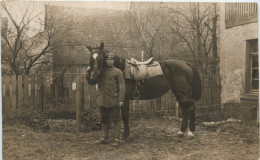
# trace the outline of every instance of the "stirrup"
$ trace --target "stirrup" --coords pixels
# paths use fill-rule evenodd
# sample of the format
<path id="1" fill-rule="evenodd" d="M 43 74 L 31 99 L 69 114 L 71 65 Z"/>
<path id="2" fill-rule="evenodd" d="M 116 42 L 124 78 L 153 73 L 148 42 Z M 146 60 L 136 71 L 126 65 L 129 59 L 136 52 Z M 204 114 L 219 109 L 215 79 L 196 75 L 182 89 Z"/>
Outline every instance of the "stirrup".
<path id="1" fill-rule="evenodd" d="M 137 87 L 138 83 L 137 79 L 135 82 L 135 90 L 133 92 L 133 96 L 132 94 L 133 99 L 140 99 L 140 92 L 139 92 Z"/>

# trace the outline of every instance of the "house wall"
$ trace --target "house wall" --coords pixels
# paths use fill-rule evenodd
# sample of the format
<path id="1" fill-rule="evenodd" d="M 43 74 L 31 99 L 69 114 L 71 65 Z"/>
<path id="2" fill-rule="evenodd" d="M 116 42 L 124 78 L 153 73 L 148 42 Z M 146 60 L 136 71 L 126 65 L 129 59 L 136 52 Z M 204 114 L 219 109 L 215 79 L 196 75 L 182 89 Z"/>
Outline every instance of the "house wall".
<path id="1" fill-rule="evenodd" d="M 225 28 L 225 3 L 219 3 L 220 5 L 220 63 L 221 87 L 221 99 L 222 103 L 227 103 L 231 102 L 238 103 L 240 102 L 240 95 L 245 93 L 245 84 L 246 52 L 246 40 L 255 39 L 258 37 L 258 26 L 257 22 L 236 26 L 229 28 Z"/>
<path id="2" fill-rule="evenodd" d="M 116 10 L 102 9 L 95 9 L 75 8 L 55 6 L 48 6 L 46 15 L 48 24 L 48 15 L 52 15 L 52 11 L 61 12 L 65 10 L 65 12 L 71 20 L 68 23 L 72 28 L 70 37 L 66 37 L 66 40 L 70 41 L 71 46 L 67 47 L 64 46 L 55 50 L 54 49 L 53 62 L 53 69 L 54 73 L 53 78 L 58 89 L 57 97 L 63 97 L 65 90 L 71 86 L 71 82 L 75 81 L 77 73 L 79 72 L 79 64 L 80 66 L 80 72 L 84 74 L 86 73 L 86 69 L 89 64 L 89 60 L 90 52 L 86 49 L 85 44 L 93 47 L 96 45 L 100 45 L 101 42 L 104 42 L 106 49 L 119 55 L 126 58 L 133 56 L 133 53 L 136 53 L 137 48 L 135 44 L 131 41 L 132 36 L 131 33 L 131 27 L 129 15 L 127 11 Z"/>

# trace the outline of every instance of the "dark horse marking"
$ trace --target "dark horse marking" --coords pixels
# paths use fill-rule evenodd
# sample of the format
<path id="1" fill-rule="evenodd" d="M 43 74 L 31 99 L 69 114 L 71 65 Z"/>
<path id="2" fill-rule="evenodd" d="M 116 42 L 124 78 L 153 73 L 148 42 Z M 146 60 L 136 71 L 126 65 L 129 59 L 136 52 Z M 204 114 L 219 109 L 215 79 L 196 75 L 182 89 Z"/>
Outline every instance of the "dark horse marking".
<path id="1" fill-rule="evenodd" d="M 140 94 L 140 99 L 142 100 L 151 99 L 159 97 L 163 95 L 171 89 L 174 94 L 175 95 L 181 109 L 183 117 L 180 133 L 181 134 L 186 131 L 188 123 L 188 119 L 190 119 L 190 134 L 195 131 L 195 106 L 194 102 L 199 100 L 201 96 L 201 80 L 199 75 L 195 68 L 194 68 L 186 62 L 182 60 L 174 59 L 167 59 L 165 60 L 158 61 L 162 69 L 163 75 L 150 78 L 144 80 L 138 87 Z M 102 67 L 104 64 L 104 54 L 110 51 L 104 50 L 104 43 L 102 42 L 100 46 L 93 48 L 89 46 L 86 46 L 91 53 L 90 60 L 90 67 L 87 71 L 87 82 L 91 85 L 98 83 L 100 74 L 102 71 Z M 124 124 L 124 129 L 123 138 L 126 139 L 130 135 L 129 122 L 129 110 L 130 100 L 133 100 L 133 92 L 135 88 L 135 80 L 125 79 L 126 92 L 124 105 L 121 109 L 122 117 Z M 125 65 L 126 60 L 116 56 L 114 66 L 124 71 Z"/>

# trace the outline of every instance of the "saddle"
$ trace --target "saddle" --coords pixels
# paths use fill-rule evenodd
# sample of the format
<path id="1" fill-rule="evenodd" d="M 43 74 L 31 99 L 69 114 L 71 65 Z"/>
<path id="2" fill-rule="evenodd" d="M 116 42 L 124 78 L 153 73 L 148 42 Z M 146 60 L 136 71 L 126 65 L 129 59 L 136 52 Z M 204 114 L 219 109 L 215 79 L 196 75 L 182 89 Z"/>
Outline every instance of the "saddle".
<path id="1" fill-rule="evenodd" d="M 158 62 L 153 60 L 153 57 L 152 57 L 146 61 L 142 62 L 137 61 L 136 59 L 132 58 L 131 59 L 126 61 L 126 65 L 125 68 L 126 68 L 124 72 L 124 77 L 127 79 L 133 79 L 138 81 L 143 80 L 146 78 L 153 77 L 158 75 L 162 75 L 163 74 L 160 66 Z"/>
<path id="2" fill-rule="evenodd" d="M 135 60 L 137 59 L 132 58 L 130 59 L 130 63 L 133 65 L 146 65 L 150 64 L 153 60 L 153 57 L 152 57 L 146 61 L 142 62 Z"/>
<path id="3" fill-rule="evenodd" d="M 140 97 L 140 93 L 137 86 L 140 81 L 145 79 L 147 78 L 154 77 L 159 75 L 163 75 L 162 70 L 160 65 L 157 61 L 153 61 L 153 57 L 151 57 L 151 58 L 144 62 L 140 62 L 133 58 L 130 58 L 132 59 L 126 61 L 124 75 L 125 79 L 134 79 L 135 81 L 135 89 L 133 92 L 133 98 L 135 99 L 139 99 Z"/>

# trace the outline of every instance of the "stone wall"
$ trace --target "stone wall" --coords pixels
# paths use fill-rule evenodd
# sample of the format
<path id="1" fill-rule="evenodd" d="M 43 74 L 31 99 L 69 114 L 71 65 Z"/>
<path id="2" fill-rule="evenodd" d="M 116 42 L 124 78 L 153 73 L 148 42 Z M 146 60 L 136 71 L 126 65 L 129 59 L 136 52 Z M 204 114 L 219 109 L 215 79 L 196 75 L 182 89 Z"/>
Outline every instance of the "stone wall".
<path id="1" fill-rule="evenodd" d="M 257 107 L 254 101 L 246 100 L 240 100 L 243 102 L 239 103 L 227 103 L 223 104 L 221 112 L 224 113 L 224 119 L 233 118 L 245 121 L 248 121 L 255 120 L 257 116 L 256 107 Z"/>

